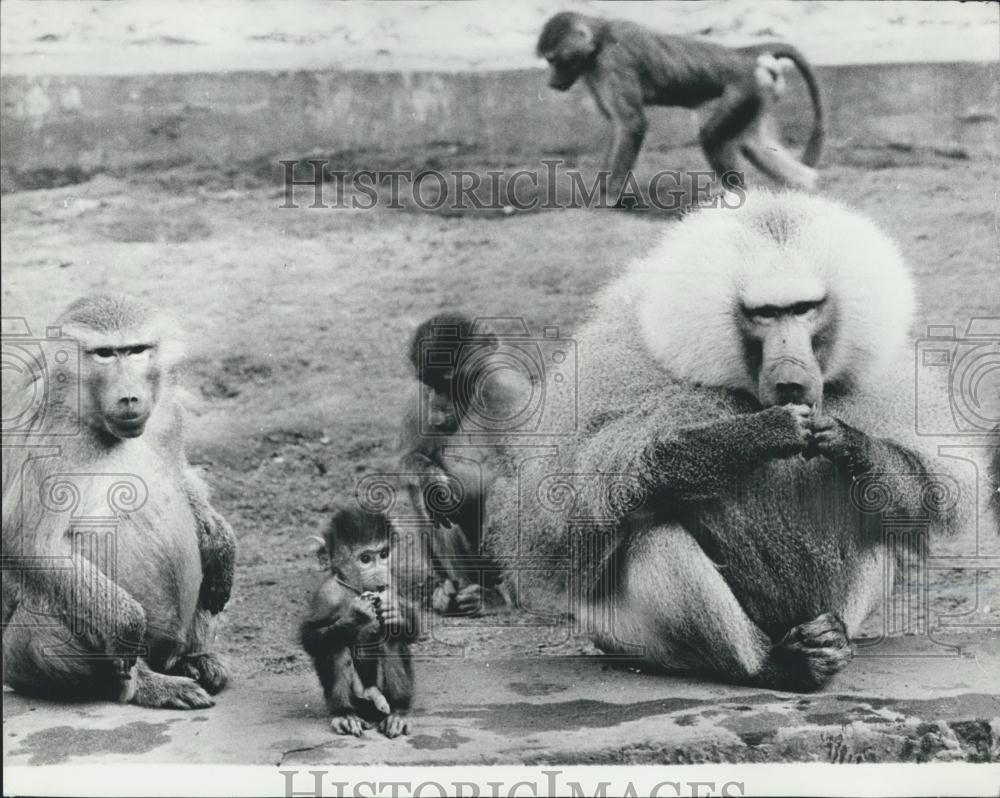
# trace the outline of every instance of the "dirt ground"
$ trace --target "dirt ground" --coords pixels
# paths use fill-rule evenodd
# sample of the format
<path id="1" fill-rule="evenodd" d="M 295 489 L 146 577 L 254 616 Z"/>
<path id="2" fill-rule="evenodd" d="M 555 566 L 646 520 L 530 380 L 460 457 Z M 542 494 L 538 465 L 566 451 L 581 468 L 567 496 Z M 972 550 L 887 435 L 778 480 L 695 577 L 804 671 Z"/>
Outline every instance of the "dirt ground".
<path id="1" fill-rule="evenodd" d="M 220 628 L 219 645 L 239 674 L 307 672 L 310 664 L 294 642 L 295 625 L 318 578 L 306 536 L 319 532 L 337 495 L 350 491 L 359 474 L 391 467 L 394 430 L 402 404 L 414 395 L 403 348 L 416 323 L 442 308 L 461 308 L 475 316 L 522 316 L 533 333 L 553 324 L 569 337 L 584 316 L 589 298 L 632 256 L 645 250 L 670 220 L 620 212 L 572 210 L 503 217 L 470 218 L 378 209 L 372 211 L 281 209 L 282 191 L 257 164 L 238 169 L 100 176 L 80 185 L 5 195 L 3 205 L 4 316 L 25 315 L 36 333 L 70 300 L 89 291 L 126 291 L 173 309 L 189 344 L 187 383 L 192 395 L 191 458 L 206 470 L 223 511 L 240 536 L 237 584 Z M 833 148 L 823 173 L 825 190 L 870 214 L 897 238 L 915 270 L 923 303 L 918 323 L 953 324 L 962 332 L 971 317 L 997 315 L 996 164 L 983 156 L 918 150 Z M 524 657 L 589 650 L 589 644 L 507 617 L 447 622 L 436 639 L 466 656 Z M 970 626 L 1000 626 L 1000 573 L 994 571 L 972 570 L 932 571 L 931 612 L 936 621 L 959 618 Z M 934 555 L 1000 555 L 997 538 L 938 543 Z M 698 156 L 691 148 L 644 155 L 647 167 L 698 165 Z M 449 166 L 447 152 L 420 155 Z M 503 168 L 469 154 L 482 167 Z"/>

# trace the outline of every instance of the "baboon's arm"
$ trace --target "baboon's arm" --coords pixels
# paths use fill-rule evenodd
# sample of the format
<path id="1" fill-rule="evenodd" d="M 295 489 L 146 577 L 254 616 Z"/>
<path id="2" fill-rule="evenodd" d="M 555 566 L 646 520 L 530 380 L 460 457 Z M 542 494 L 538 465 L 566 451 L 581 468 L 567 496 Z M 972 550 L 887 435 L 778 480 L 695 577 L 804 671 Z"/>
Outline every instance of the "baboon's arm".
<path id="1" fill-rule="evenodd" d="M 605 51 L 602 55 L 594 72 L 587 76 L 587 84 L 596 103 L 604 115 L 610 119 L 613 126 L 612 137 L 603 166 L 610 173 L 608 196 L 615 200 L 638 157 L 648 126 L 645 114 L 641 83 L 634 64 L 624 53 Z"/>
<path id="2" fill-rule="evenodd" d="M 188 467 L 184 472 L 184 481 L 187 497 L 196 520 L 203 575 L 199 599 L 199 606 L 213 614 L 221 612 L 230 598 L 235 568 L 236 541 L 234 533 L 227 521 L 210 504 L 206 487 L 198 474 Z"/>
<path id="3" fill-rule="evenodd" d="M 80 537 L 73 542 L 74 549 L 67 559 L 15 554 L 5 550 L 4 582 L 5 606 L 8 598 L 17 596 L 12 605 L 20 605 L 29 612 L 37 608 L 40 615 L 54 613 L 76 634 L 83 635 L 94 649 L 123 659 L 125 673 L 140 655 L 146 627 L 145 610 L 134 597 L 105 574 L 104 570 L 110 563 L 99 563 L 100 552 L 79 550 L 77 540 L 84 545 L 90 538 Z"/>
<path id="4" fill-rule="evenodd" d="M 822 416 L 806 422 L 812 435 L 805 456 L 823 455 L 854 480 L 870 480 L 860 487 L 859 502 L 864 503 L 867 497 L 877 504 L 887 503 L 883 511 L 913 516 L 925 513 L 941 516 L 940 520 L 947 520 L 948 512 L 941 515 L 939 511 L 951 508 L 958 496 L 952 496 L 954 483 L 930 473 L 921 457 L 915 452 L 889 439 L 872 437 L 834 417 Z"/>
<path id="5" fill-rule="evenodd" d="M 754 467 L 771 459 L 786 458 L 805 450 L 805 438 L 793 414 L 783 407 L 772 407 L 760 412 L 737 415 L 703 425 L 680 428 L 653 442 L 650 453 L 651 473 L 655 486 L 673 501 L 687 503 L 708 500 L 727 494 L 735 488 L 740 477 Z"/>

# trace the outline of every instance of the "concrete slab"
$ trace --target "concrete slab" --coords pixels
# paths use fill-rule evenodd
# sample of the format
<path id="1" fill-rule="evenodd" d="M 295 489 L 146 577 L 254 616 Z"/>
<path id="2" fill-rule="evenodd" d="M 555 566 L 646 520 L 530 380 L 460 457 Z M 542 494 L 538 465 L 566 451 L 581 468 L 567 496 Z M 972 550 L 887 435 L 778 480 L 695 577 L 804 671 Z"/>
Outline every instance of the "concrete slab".
<path id="1" fill-rule="evenodd" d="M 724 685 L 697 679 L 644 674 L 591 656 L 508 660 L 430 659 L 418 662 L 419 696 L 412 735 L 391 742 L 372 731 L 360 739 L 336 736 L 328 730 L 318 684 L 310 673 L 251 675 L 236 681 L 213 709 L 193 712 L 161 711 L 109 704 L 59 704 L 30 700 L 5 691 L 3 705 L 4 765 L 182 763 L 298 765 L 315 764 L 609 764 L 802 761 L 839 762 L 1000 761 L 1000 634 L 940 640 L 958 648 L 946 648 L 922 638 L 897 638 L 863 650 L 827 691 L 806 696 Z"/>

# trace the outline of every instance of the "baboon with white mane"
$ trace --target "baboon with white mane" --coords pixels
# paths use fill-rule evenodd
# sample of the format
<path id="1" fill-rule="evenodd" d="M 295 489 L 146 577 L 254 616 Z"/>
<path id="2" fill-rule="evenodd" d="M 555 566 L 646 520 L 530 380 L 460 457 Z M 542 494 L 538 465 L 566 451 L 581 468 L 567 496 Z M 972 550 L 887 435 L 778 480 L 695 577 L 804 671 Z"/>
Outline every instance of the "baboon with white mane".
<path id="1" fill-rule="evenodd" d="M 733 681 L 787 690 L 816 690 L 846 664 L 851 655 L 850 637 L 880 600 L 898 546 L 885 544 L 884 522 L 904 517 L 929 534 L 976 522 L 978 464 L 937 454 L 943 439 L 919 437 L 914 426 L 914 347 L 910 329 L 915 305 L 912 278 L 895 244 L 867 219 L 829 200 L 791 192 L 751 194 L 741 209 L 696 212 L 666 232 L 659 243 L 598 297 L 594 312 L 578 336 L 578 433 L 557 441 L 557 457 L 527 459 L 493 485 L 488 512 L 490 546 L 508 565 L 522 604 L 543 607 L 565 597 L 600 647 L 665 668 L 711 671 Z M 941 429 L 949 429 L 946 394 L 940 404 Z"/>

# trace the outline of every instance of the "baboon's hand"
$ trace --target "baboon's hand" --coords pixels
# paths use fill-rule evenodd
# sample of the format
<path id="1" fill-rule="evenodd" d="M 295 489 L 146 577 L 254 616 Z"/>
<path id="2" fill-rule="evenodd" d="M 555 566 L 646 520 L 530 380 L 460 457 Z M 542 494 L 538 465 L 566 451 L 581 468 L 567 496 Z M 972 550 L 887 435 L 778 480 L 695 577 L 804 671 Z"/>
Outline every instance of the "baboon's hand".
<path id="1" fill-rule="evenodd" d="M 203 576 L 198 605 L 214 615 L 222 611 L 230 597 L 233 583 L 235 567 L 235 536 L 230 526 L 223 516 L 210 507 L 203 507 L 201 514 L 200 544 Z"/>
<path id="2" fill-rule="evenodd" d="M 352 601 L 350 606 L 353 623 L 358 627 L 367 627 L 378 623 L 378 618 L 377 611 L 372 601 L 366 595 L 357 595 Z"/>
<path id="3" fill-rule="evenodd" d="M 112 661 L 111 667 L 117 678 L 128 679 L 132 668 L 141 654 L 146 627 L 146 617 L 144 609 L 137 601 L 123 592 L 119 594 L 115 620 L 104 641 L 104 651 Z"/>
<path id="4" fill-rule="evenodd" d="M 831 416 L 813 416 L 806 423 L 810 438 L 805 454 L 807 458 L 822 454 L 833 462 L 848 468 L 854 473 L 862 471 L 867 467 L 868 459 L 865 454 L 866 435 Z"/>
<path id="5" fill-rule="evenodd" d="M 406 624 L 406 618 L 398 601 L 397 597 L 391 594 L 387 594 L 381 608 L 381 621 L 389 631 L 397 631 Z"/>
<path id="6" fill-rule="evenodd" d="M 812 414 L 812 409 L 806 405 L 794 405 L 790 404 L 779 407 L 772 407 L 762 411 L 759 415 L 763 423 L 767 437 L 765 444 L 775 457 L 789 457 L 804 451 L 810 439 L 810 433 L 807 423 Z"/>
<path id="7" fill-rule="evenodd" d="M 439 614 L 446 614 L 449 610 L 456 595 L 457 590 L 453 581 L 449 579 L 443 579 L 440 583 L 435 586 L 432 594 L 431 603 L 432 609 Z"/>

